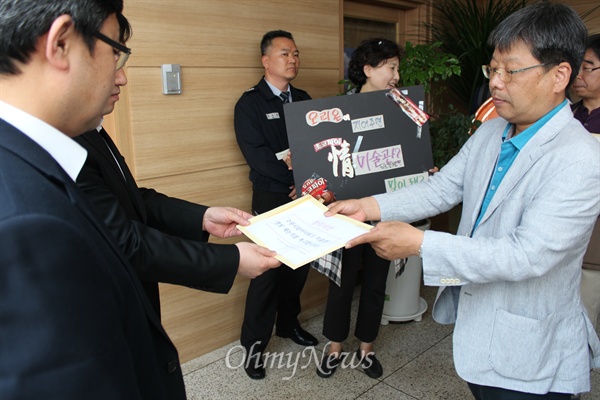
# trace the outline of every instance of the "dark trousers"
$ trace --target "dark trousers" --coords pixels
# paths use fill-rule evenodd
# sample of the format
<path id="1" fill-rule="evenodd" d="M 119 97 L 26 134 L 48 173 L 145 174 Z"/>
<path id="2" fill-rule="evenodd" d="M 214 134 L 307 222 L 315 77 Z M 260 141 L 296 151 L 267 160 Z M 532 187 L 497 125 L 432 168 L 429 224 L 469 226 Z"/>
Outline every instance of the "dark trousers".
<path id="1" fill-rule="evenodd" d="M 551 392 L 543 395 L 520 392 L 501 388 L 485 386 L 468 383 L 470 389 L 476 400 L 569 400 L 572 394 L 556 393 Z"/>
<path id="2" fill-rule="evenodd" d="M 359 270 L 362 266 L 362 282 L 355 331 L 355 336 L 362 342 L 371 343 L 377 338 L 384 306 L 386 283 L 390 262 L 377 256 L 371 245 L 366 244 L 350 249 L 343 249 L 341 286 L 337 286 L 332 280 L 329 284 L 329 289 L 323 326 L 323 334 L 327 339 L 337 342 L 343 342 L 348 336 L 350 328 L 351 312 L 351 306 L 354 289 L 358 279 Z"/>
<path id="3" fill-rule="evenodd" d="M 298 316 L 301 310 L 300 294 L 305 284 L 310 267 L 306 265 L 294 270 L 283 264 L 281 267 L 269 270 L 258 277 L 251 280 L 247 294 L 244 319 L 242 327 L 240 340 L 241 344 L 247 351 L 258 352 L 263 352 L 268 344 L 275 324 L 277 330 L 290 330 L 299 327 Z M 260 214 L 292 201 L 286 194 L 267 192 L 254 190 L 252 202 L 253 214 Z"/>

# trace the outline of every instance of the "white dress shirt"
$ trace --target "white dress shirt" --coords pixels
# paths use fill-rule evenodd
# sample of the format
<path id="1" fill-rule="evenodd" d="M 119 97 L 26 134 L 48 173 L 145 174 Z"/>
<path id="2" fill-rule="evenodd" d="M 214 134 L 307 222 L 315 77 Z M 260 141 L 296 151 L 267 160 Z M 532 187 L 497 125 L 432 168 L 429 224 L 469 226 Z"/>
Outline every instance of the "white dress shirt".
<path id="1" fill-rule="evenodd" d="M 51 155 L 72 179 L 75 181 L 83 166 L 87 157 L 87 151 L 81 146 L 65 134 L 43 121 L 15 107 L 4 102 L 0 101 L 0 119 L 4 120 L 22 132 L 34 141 Z"/>

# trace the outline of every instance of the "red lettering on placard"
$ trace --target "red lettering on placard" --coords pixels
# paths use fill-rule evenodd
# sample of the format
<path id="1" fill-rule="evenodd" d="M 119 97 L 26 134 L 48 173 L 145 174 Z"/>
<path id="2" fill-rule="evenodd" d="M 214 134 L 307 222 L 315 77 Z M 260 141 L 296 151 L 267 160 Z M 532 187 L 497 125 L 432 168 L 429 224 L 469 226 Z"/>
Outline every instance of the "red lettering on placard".
<path id="1" fill-rule="evenodd" d="M 306 121 L 309 126 L 315 126 L 322 122 L 327 122 L 338 123 L 345 119 L 341 109 L 337 108 L 333 108 L 328 110 L 316 111 L 309 111 L 306 115 Z"/>

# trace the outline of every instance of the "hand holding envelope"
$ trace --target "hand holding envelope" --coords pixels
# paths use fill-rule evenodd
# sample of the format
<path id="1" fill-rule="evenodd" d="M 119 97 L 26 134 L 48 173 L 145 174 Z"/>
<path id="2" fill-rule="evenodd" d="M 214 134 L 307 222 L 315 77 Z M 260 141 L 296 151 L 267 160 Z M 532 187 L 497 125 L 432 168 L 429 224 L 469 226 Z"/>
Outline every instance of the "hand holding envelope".
<path id="1" fill-rule="evenodd" d="M 390 260 L 403 259 L 410 256 L 415 256 L 419 255 L 420 247 L 423 242 L 424 234 L 422 230 L 404 222 L 396 221 L 389 221 L 385 222 L 380 222 L 371 230 L 367 233 L 356 238 L 351 239 L 347 244 L 348 248 L 367 243 L 371 245 L 379 257 Z M 381 215 L 378 203 L 373 197 L 366 197 L 356 200 L 346 200 L 333 203 L 325 215 L 332 216 L 338 216 L 342 214 L 360 220 L 380 220 Z"/>
<path id="2" fill-rule="evenodd" d="M 328 210 L 325 206 L 311 196 L 304 196 L 292 202 L 250 219 L 251 224 L 247 226 L 238 225 L 238 229 L 254 242 L 278 253 L 276 258 L 291 268 L 295 269 L 344 246 L 348 241 L 369 231 L 373 226 L 352 219 L 342 215 L 327 217 L 323 214 Z"/>

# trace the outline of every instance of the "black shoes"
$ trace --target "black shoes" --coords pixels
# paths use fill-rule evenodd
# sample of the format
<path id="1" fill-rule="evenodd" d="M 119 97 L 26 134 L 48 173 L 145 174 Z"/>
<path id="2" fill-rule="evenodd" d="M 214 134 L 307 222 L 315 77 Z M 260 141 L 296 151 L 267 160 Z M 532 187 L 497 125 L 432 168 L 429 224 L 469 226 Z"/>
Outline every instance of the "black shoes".
<path id="1" fill-rule="evenodd" d="M 262 353 L 254 353 L 253 355 L 247 358 L 244 363 L 244 369 L 246 373 L 251 379 L 258 380 L 265 378 L 265 370 L 264 365 L 262 359 Z"/>
<path id="2" fill-rule="evenodd" d="M 283 338 L 289 338 L 299 345 L 306 346 L 315 346 L 318 344 L 318 340 L 311 334 L 300 327 L 295 328 L 289 331 L 280 330 L 276 330 L 276 335 Z"/>
<path id="3" fill-rule="evenodd" d="M 363 357 L 360 349 L 358 349 L 356 354 L 360 360 L 360 366 L 366 374 L 368 376 L 371 378 L 376 379 L 383 375 L 383 370 L 382 366 L 375 356 L 373 352 L 368 353 Z"/>
<path id="4" fill-rule="evenodd" d="M 332 376 L 341 362 L 342 356 L 342 351 L 338 354 L 330 354 L 323 358 L 322 362 L 317 368 L 317 375 L 323 378 L 328 378 Z"/>
<path id="5" fill-rule="evenodd" d="M 257 380 L 264 379 L 266 374 L 264 364 L 262 357 L 262 353 L 258 352 L 251 353 L 253 352 L 246 350 L 247 356 L 244 363 L 244 369 L 247 375 L 252 379 Z M 290 338 L 296 343 L 303 346 L 314 346 L 318 344 L 318 340 L 308 332 L 299 327 L 291 330 L 277 330 L 276 335 L 283 338 Z M 255 343 L 250 349 L 254 348 Z"/>
<path id="6" fill-rule="evenodd" d="M 359 365 L 368 377 L 375 379 L 380 378 L 383 374 L 383 370 L 382 366 L 372 351 L 363 357 L 360 349 L 357 349 L 356 355 L 359 361 Z M 323 378 L 328 378 L 332 376 L 341 362 L 344 355 L 341 351 L 338 355 L 332 354 L 327 355 L 321 362 L 317 369 L 317 375 Z"/>

